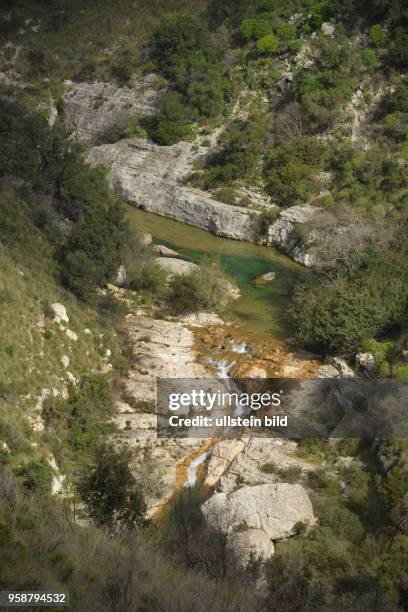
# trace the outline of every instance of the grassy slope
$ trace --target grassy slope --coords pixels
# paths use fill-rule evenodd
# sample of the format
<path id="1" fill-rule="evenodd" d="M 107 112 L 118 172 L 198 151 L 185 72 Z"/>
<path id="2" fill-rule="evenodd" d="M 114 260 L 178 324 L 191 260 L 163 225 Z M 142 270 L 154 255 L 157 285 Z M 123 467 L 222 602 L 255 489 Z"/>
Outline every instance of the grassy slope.
<path id="1" fill-rule="evenodd" d="M 5 443 L 11 452 L 8 458 L 16 466 L 28 456 L 45 452 L 44 442 L 41 436 L 32 431 L 26 416 L 35 416 L 35 406 L 43 389 L 54 389 L 60 392 L 68 386 L 68 372 L 78 379 L 107 365 L 106 351 L 108 347 L 112 352 L 111 361 L 119 355 L 118 341 L 112 328 L 106 328 L 100 316 L 92 307 L 78 302 L 76 298 L 59 285 L 51 248 L 44 236 L 30 221 L 23 204 L 13 192 L 0 192 L 1 225 L 0 229 L 0 448 Z M 56 302 L 63 303 L 70 319 L 68 327 L 77 334 L 78 341 L 71 340 L 63 329 L 49 317 L 44 316 L 44 306 Z M 69 366 L 66 370 L 61 362 L 62 355 L 69 356 Z M 37 440 L 38 448 L 34 452 L 32 443 Z M 83 333 L 88 328 L 91 334 Z"/>
<path id="2" fill-rule="evenodd" d="M 110 69 L 118 53 L 126 49 L 130 50 L 137 64 L 141 62 L 142 48 L 147 42 L 154 27 L 164 15 L 189 12 L 198 13 L 208 4 L 203 0 L 118 0 L 114 2 L 106 0 L 97 0 L 85 2 L 81 0 L 63 0 L 59 2 L 60 10 L 54 13 L 51 21 L 48 7 L 38 2 L 21 0 L 13 4 L 13 17 L 15 24 L 12 31 L 3 32 L 2 38 L 22 47 L 16 66 L 17 70 L 26 78 L 29 65 L 25 57 L 25 51 L 45 53 L 44 64 L 47 72 L 45 76 L 61 80 L 75 77 L 82 68 L 94 63 L 96 76 L 107 77 L 111 76 Z M 26 25 L 26 19 L 31 19 L 30 23 Z"/>

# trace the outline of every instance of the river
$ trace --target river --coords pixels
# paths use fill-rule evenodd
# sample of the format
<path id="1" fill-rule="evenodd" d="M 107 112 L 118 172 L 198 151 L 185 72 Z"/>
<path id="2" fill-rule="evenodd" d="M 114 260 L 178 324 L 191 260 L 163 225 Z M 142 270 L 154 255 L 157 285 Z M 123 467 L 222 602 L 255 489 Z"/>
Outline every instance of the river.
<path id="1" fill-rule="evenodd" d="M 235 319 L 237 323 L 251 335 L 272 337 L 278 340 L 283 340 L 292 334 L 288 313 L 293 288 L 298 278 L 305 273 L 304 269 L 274 249 L 219 237 L 198 228 L 191 226 L 128 206 L 128 217 L 131 228 L 140 233 L 151 233 L 155 243 L 163 244 L 177 251 L 182 258 L 197 263 L 205 256 L 210 256 L 218 259 L 226 273 L 235 281 L 241 292 L 241 298 L 235 301 L 227 315 Z M 276 279 L 267 285 L 256 288 L 253 282 L 256 277 L 268 272 L 276 272 Z"/>

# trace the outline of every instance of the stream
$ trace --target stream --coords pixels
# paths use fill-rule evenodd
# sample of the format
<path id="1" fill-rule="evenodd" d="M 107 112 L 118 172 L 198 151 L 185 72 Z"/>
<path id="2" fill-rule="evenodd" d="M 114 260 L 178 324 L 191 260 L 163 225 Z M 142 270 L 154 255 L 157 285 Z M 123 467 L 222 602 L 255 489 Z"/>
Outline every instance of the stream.
<path id="1" fill-rule="evenodd" d="M 197 263 L 205 256 L 215 257 L 219 260 L 225 272 L 235 281 L 241 292 L 241 298 L 233 303 L 226 316 L 235 320 L 247 332 L 252 335 L 273 337 L 278 340 L 283 340 L 292 334 L 287 314 L 287 306 L 291 299 L 292 290 L 299 276 L 306 273 L 305 269 L 274 249 L 245 242 L 218 237 L 204 230 L 128 206 L 128 217 L 131 228 L 140 233 L 150 233 L 155 243 L 160 243 L 178 252 L 181 258 Z M 253 281 L 256 277 L 269 272 L 276 272 L 276 278 L 269 284 L 262 286 L 255 286 Z"/>
<path id="2" fill-rule="evenodd" d="M 223 269 L 239 287 L 241 296 L 223 316 L 234 321 L 250 340 L 269 339 L 284 340 L 292 333 L 287 314 L 287 309 L 295 283 L 301 275 L 306 273 L 304 269 L 274 249 L 219 237 L 198 228 L 191 226 L 132 207 L 128 207 L 128 219 L 131 227 L 135 232 L 152 234 L 154 244 L 162 244 L 176 251 L 182 259 L 198 263 L 206 256 L 214 257 L 219 260 Z M 229 372 L 236 362 L 232 359 L 214 359 L 207 359 L 207 363 L 214 369 L 216 377 L 224 380 L 230 389 L 237 390 L 229 377 Z M 212 452 L 212 448 L 207 449 L 192 459 L 187 469 L 185 487 L 194 487 L 198 478 L 198 468 L 207 461 Z M 244 341 L 239 341 L 231 337 L 229 351 L 241 357 L 246 354 L 251 358 L 251 347 Z M 277 277 L 269 284 L 255 287 L 254 278 L 269 272 L 274 272 Z M 234 411 L 234 416 L 240 416 L 243 410 L 239 402 Z"/>

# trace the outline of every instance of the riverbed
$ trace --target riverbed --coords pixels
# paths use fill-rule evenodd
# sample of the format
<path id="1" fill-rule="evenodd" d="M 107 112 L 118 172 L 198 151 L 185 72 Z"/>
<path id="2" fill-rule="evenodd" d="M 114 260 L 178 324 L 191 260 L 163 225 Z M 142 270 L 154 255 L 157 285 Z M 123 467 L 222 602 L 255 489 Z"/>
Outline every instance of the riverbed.
<path id="1" fill-rule="evenodd" d="M 294 286 L 299 278 L 306 273 L 304 269 L 274 249 L 239 241 L 222 238 L 200 229 L 132 207 L 128 207 L 128 218 L 132 229 L 140 233 L 150 233 L 155 243 L 163 244 L 178 252 L 182 258 L 197 263 L 207 255 L 219 260 L 224 270 L 237 284 L 241 293 L 241 298 L 233 303 L 231 310 L 225 313 L 227 317 L 234 320 L 250 335 L 267 336 L 282 340 L 292 335 L 288 311 Z M 274 271 L 277 277 L 269 284 L 262 286 L 254 286 L 254 280 L 257 276 Z"/>

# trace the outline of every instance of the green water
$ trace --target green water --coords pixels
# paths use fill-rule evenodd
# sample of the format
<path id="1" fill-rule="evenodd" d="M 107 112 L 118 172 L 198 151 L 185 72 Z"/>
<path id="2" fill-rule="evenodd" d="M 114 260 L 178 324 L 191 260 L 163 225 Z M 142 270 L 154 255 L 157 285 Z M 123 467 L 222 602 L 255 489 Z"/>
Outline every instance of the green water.
<path id="1" fill-rule="evenodd" d="M 218 259 L 227 273 L 239 286 L 242 298 L 235 301 L 228 315 L 238 321 L 245 331 L 262 335 L 268 335 L 280 340 L 292 334 L 288 318 L 288 309 L 294 285 L 299 275 L 304 274 L 303 269 L 283 255 L 273 249 L 215 236 L 205 231 L 167 218 L 129 207 L 128 216 L 132 228 L 138 232 L 152 234 L 155 243 L 163 244 L 177 251 L 182 258 L 197 263 L 204 256 L 208 255 Z M 257 276 L 272 271 L 276 273 L 276 279 L 268 285 L 261 287 L 255 287 L 253 281 Z"/>

